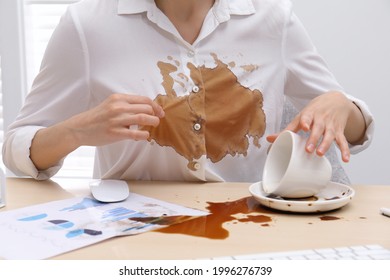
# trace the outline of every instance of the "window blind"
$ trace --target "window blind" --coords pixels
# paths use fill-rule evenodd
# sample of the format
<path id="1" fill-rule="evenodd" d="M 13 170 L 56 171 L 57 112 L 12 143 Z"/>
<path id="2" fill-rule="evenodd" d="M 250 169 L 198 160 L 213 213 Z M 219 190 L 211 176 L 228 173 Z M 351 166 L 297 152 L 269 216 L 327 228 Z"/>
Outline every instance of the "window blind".
<path id="1" fill-rule="evenodd" d="M 25 34 L 27 74 L 27 84 L 30 89 L 33 80 L 38 73 L 42 58 L 48 42 L 63 13 L 69 4 L 77 2 L 76 0 L 61 1 L 59 0 L 24 0 L 24 10 Z M 55 177 L 89 178 L 92 176 L 94 152 L 94 147 L 81 147 L 72 153 L 65 159 L 63 167 Z"/>
<path id="2" fill-rule="evenodd" d="M 68 5 L 78 1 L 72 0 L 65 1 L 53 0 L 24 0 L 24 20 L 26 41 L 26 53 L 28 86 L 31 86 L 33 80 L 38 72 L 42 58 L 48 42 L 54 30 L 58 23 L 61 16 L 65 11 Z"/>

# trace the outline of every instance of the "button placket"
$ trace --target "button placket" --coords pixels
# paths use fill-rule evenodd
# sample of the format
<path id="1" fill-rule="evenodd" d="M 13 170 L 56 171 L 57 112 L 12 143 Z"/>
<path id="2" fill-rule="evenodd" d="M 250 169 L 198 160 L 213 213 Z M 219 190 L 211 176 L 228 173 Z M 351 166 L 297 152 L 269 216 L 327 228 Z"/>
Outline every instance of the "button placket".
<path id="1" fill-rule="evenodd" d="M 206 150 L 204 146 L 204 131 L 205 127 L 204 110 L 204 96 L 199 94 L 203 91 L 202 77 L 197 60 L 197 54 L 195 49 L 188 48 L 185 53 L 187 57 L 183 59 L 187 61 L 186 64 L 190 72 L 189 77 L 190 78 L 187 85 L 187 89 L 189 96 L 189 101 L 191 109 L 194 119 L 192 119 L 192 130 L 198 144 L 196 149 L 199 150 L 200 149 L 204 151 L 204 155 L 206 155 Z M 203 163 L 198 161 L 193 160 L 189 166 L 192 171 L 199 173 L 201 173 L 204 168 Z"/>

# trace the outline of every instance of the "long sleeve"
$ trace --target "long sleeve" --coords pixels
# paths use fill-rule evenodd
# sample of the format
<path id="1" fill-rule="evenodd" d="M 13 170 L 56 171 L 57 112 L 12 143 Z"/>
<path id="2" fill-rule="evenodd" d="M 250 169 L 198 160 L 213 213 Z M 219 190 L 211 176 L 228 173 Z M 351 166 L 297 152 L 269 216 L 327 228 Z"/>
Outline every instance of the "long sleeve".
<path id="1" fill-rule="evenodd" d="M 24 105 L 16 120 L 8 129 L 3 148 L 3 157 L 5 165 L 13 172 L 18 175 L 27 175 L 37 179 L 46 179 L 54 175 L 60 169 L 62 162 L 47 170 L 38 172 L 30 158 L 30 149 L 31 143 L 37 131 L 66 119 L 75 114 L 86 110 L 89 104 L 88 67 L 88 55 L 86 45 L 83 41 L 82 31 L 69 10 L 62 18 L 60 23 L 54 32 L 46 50 L 39 73 L 34 81 L 31 91 L 27 97 Z"/>
<path id="2" fill-rule="evenodd" d="M 282 46 L 284 62 L 287 70 L 286 75 L 285 94 L 299 111 L 314 97 L 329 91 L 335 90 L 343 93 L 360 108 L 365 120 L 367 129 L 362 145 L 350 145 L 351 153 L 356 153 L 361 151 L 368 147 L 372 139 L 374 131 L 374 121 L 373 116 L 368 107 L 363 101 L 348 94 L 344 90 L 339 84 L 318 52 L 311 41 L 304 27 L 294 13 L 290 11 L 284 29 L 283 46 Z"/>

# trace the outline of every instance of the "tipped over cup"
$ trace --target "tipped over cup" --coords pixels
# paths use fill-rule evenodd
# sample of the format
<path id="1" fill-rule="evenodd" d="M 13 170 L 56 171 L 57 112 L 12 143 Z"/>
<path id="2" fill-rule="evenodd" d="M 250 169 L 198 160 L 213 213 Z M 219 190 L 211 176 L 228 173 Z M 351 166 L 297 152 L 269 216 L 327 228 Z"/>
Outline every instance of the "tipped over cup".
<path id="1" fill-rule="evenodd" d="M 267 193 L 287 198 L 301 198 L 313 196 L 327 186 L 331 179 L 332 173 L 332 167 L 328 159 L 324 156 L 320 156 L 315 153 L 309 153 L 305 150 L 306 140 L 305 138 L 289 130 L 281 132 L 270 148 L 264 167 L 262 180 L 263 191 Z"/>

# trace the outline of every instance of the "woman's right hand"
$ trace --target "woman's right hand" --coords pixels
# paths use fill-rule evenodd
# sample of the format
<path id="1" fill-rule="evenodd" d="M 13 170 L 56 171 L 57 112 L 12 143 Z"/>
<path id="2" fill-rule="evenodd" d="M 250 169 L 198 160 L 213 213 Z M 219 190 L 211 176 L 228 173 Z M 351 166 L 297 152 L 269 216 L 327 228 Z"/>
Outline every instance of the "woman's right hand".
<path id="1" fill-rule="evenodd" d="M 146 131 L 129 128 L 133 126 L 157 126 L 165 114 L 161 106 L 149 98 L 141 96 L 125 94 L 113 94 L 96 107 L 76 115 L 64 121 L 49 127 L 39 130 L 36 134 L 32 142 L 30 149 L 30 157 L 34 164 L 38 170 L 45 170 L 55 165 L 62 159 L 80 146 L 101 146 L 124 140 L 147 140 L 150 134 Z"/>
<path id="2" fill-rule="evenodd" d="M 155 127 L 160 123 L 160 118 L 164 117 L 164 112 L 160 105 L 149 98 L 141 96 L 124 94 L 113 94 L 96 107 L 90 110 L 73 117 L 63 124 L 67 125 L 77 141 L 79 146 L 87 145 L 88 146 L 100 146 L 127 139 L 136 140 L 145 140 L 149 137 L 149 133 L 143 130 L 129 129 L 135 126 L 151 126 Z"/>

